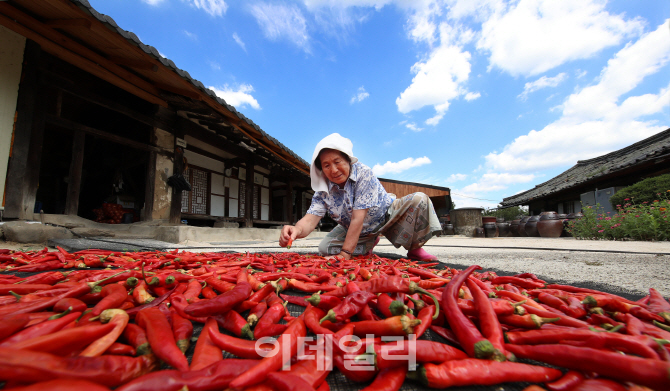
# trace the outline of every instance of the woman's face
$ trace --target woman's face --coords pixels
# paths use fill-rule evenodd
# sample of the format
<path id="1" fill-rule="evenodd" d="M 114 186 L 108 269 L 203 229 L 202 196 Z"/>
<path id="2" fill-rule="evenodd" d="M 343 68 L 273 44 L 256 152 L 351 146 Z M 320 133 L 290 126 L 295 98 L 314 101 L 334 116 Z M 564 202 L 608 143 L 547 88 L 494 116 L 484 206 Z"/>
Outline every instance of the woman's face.
<path id="1" fill-rule="evenodd" d="M 350 174 L 350 164 L 344 157 L 341 152 L 334 150 L 324 150 L 319 155 L 323 172 L 330 181 L 342 187 L 343 187 Z"/>

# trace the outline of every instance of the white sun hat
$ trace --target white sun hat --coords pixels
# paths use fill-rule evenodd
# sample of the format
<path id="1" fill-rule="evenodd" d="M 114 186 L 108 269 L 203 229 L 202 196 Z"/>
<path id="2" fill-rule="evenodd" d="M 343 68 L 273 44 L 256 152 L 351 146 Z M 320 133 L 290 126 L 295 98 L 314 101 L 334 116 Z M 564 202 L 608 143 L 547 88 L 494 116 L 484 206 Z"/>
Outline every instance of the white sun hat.
<path id="1" fill-rule="evenodd" d="M 357 162 L 358 160 L 353 154 L 353 142 L 337 133 L 334 133 L 327 136 L 320 141 L 315 148 L 312 159 L 310 168 L 311 186 L 314 191 L 328 191 L 328 180 L 324 173 L 315 166 L 315 161 L 322 149 L 332 149 L 337 150 L 349 156 L 352 164 Z"/>

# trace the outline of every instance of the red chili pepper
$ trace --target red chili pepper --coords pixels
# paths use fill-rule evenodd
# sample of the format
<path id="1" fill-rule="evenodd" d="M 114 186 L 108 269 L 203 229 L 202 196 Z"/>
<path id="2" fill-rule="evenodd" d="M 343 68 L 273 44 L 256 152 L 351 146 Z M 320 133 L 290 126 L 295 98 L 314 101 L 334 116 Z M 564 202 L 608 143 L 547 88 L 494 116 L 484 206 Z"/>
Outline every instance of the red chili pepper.
<path id="1" fill-rule="evenodd" d="M 412 341 L 403 340 L 385 344 L 374 344 L 373 363 L 379 369 L 384 369 L 408 365 L 408 357 L 413 357 L 417 363 L 440 363 L 451 360 L 457 360 L 466 359 L 469 357 L 461 350 L 439 342 L 424 340 L 416 340 Z"/>
<path id="2" fill-rule="evenodd" d="M 556 369 L 519 363 L 507 361 L 503 362 L 468 358 L 468 359 L 447 361 L 438 365 L 429 363 L 421 365 L 417 371 L 408 373 L 409 379 L 416 379 L 426 386 L 433 388 L 444 388 L 458 386 L 487 385 L 494 385 L 499 383 L 523 381 L 527 382 L 540 383 L 552 381 L 561 376 L 561 371 Z"/>
<path id="3" fill-rule="evenodd" d="M 117 355 L 121 355 L 134 356 L 137 354 L 136 349 L 129 345 L 124 344 L 116 342 L 114 342 L 103 354 Z"/>
<path id="4" fill-rule="evenodd" d="M 6 347 L 16 350 L 27 350 L 50 353 L 63 356 L 66 356 L 83 348 L 114 329 L 114 325 L 110 324 L 93 324 L 76 328 L 69 328 L 60 330 L 52 333 L 9 345 Z"/>
<path id="5" fill-rule="evenodd" d="M 53 288 L 53 286 L 45 284 L 0 284 L 0 295 L 7 295 L 11 292 L 21 295 L 27 294 L 43 290 L 48 290 Z"/>
<path id="6" fill-rule="evenodd" d="M 551 391 L 569 391 L 573 389 L 585 380 L 585 375 L 578 371 L 571 370 L 566 373 L 559 379 L 549 383 L 546 383 L 545 386 Z"/>
<path id="7" fill-rule="evenodd" d="M 188 282 L 187 287 L 183 294 L 186 299 L 189 303 L 193 301 L 198 299 L 203 289 L 201 283 L 197 280 L 193 279 Z"/>
<path id="8" fill-rule="evenodd" d="M 93 357 L 101 355 L 107 351 L 123 332 L 129 320 L 129 317 L 125 311 L 118 309 L 106 309 L 100 316 L 100 320 L 103 324 L 108 323 L 114 325 L 114 328 L 106 334 L 89 345 L 80 355 L 81 356 Z"/>
<path id="9" fill-rule="evenodd" d="M 122 304 L 126 299 L 128 297 L 128 293 L 123 285 L 117 284 L 110 284 L 103 287 L 101 291 L 103 298 L 101 301 L 96 304 L 92 310 L 92 316 L 98 316 L 105 310 L 109 309 L 116 308 Z"/>
<path id="10" fill-rule="evenodd" d="M 150 373 L 129 382 L 120 387 L 115 391 L 152 391 L 156 390 L 167 391 L 174 391 L 187 390 L 191 391 L 222 390 L 227 388 L 231 380 L 241 374 L 247 371 L 259 362 L 257 360 L 235 359 L 222 360 L 200 370 L 183 372 L 175 370 L 166 370 Z"/>
<path id="11" fill-rule="evenodd" d="M 531 289 L 542 288 L 545 286 L 545 282 L 540 281 L 536 280 L 516 277 L 508 276 L 498 276 L 490 282 L 497 285 L 508 284 L 513 284 L 520 287 L 527 289 Z"/>
<path id="12" fill-rule="evenodd" d="M 254 340 L 255 333 L 259 333 L 259 329 L 257 325 L 254 333 L 245 319 L 236 311 L 230 310 L 226 314 L 219 317 L 217 315 L 217 321 L 219 325 L 229 332 L 233 333 L 233 335 L 251 340 Z M 263 321 L 262 317 L 258 325 Z M 283 306 L 281 312 L 283 315 Z M 260 336 L 255 338 L 261 338 Z"/>
<path id="13" fill-rule="evenodd" d="M 665 321 L 665 322 L 670 324 L 670 303 L 664 299 L 662 295 L 654 288 L 650 288 L 649 293 L 648 310 L 662 317 Z"/>
<path id="14" fill-rule="evenodd" d="M 53 308 L 53 311 L 58 312 L 63 312 L 69 309 L 70 311 L 75 312 L 82 312 L 88 309 L 87 304 L 80 300 L 75 298 L 63 298 L 56 303 Z"/>
<path id="15" fill-rule="evenodd" d="M 192 359 L 190 365 L 190 371 L 197 371 L 207 367 L 217 362 L 222 360 L 222 349 L 216 346 L 213 342 L 210 335 L 211 330 L 218 332 L 218 324 L 214 318 L 209 318 L 204 325 L 198 338 L 195 347 Z"/>
<path id="16" fill-rule="evenodd" d="M 173 334 L 178 348 L 184 353 L 186 353 L 186 351 L 190 345 L 191 338 L 193 334 L 193 325 L 190 320 L 188 320 L 179 315 L 174 308 L 170 308 L 171 316 L 171 321 Z"/>
<path id="17" fill-rule="evenodd" d="M 286 329 L 285 325 L 277 324 L 284 316 L 286 314 L 284 305 L 276 303 L 269 307 L 267 311 L 263 315 L 256 324 L 253 335 L 258 339 L 275 335 L 280 334 Z"/>
<path id="18" fill-rule="evenodd" d="M 274 390 L 281 391 L 315 391 L 311 384 L 297 376 L 281 372 L 268 373 L 267 378 L 268 382 L 271 382 Z"/>
<path id="19" fill-rule="evenodd" d="M 334 296 L 320 295 L 319 293 L 315 293 L 307 299 L 305 300 L 315 307 L 319 308 L 325 311 L 327 311 L 333 308 L 343 301 L 338 297 Z"/>
<path id="20" fill-rule="evenodd" d="M 550 345 L 515 345 L 507 344 L 506 348 L 520 358 L 526 358 L 569 369 L 578 370 L 584 372 L 595 372 L 602 376 L 617 380 L 635 383 L 655 389 L 668 389 L 670 363 L 658 360 L 654 360 L 595 349 L 554 344 Z"/>
<path id="21" fill-rule="evenodd" d="M 91 381 L 75 379 L 55 379 L 53 380 L 45 381 L 22 387 L 12 387 L 12 390 L 17 391 L 40 391 L 44 390 L 55 391 L 109 391 L 109 388 Z"/>
<path id="22" fill-rule="evenodd" d="M 506 352 L 504 349 L 504 337 L 498 317 L 487 295 L 470 277 L 466 282 L 473 296 L 473 300 L 476 308 L 479 322 L 479 327 L 483 336 L 490 341 L 494 348 L 493 359 L 499 361 L 506 361 Z"/>
<path id="23" fill-rule="evenodd" d="M 537 315 L 533 314 L 528 314 L 526 315 L 514 315 L 502 316 L 498 317 L 499 321 L 507 325 L 524 328 L 531 329 L 540 329 L 544 324 L 558 321 L 562 319 L 558 317 L 550 318 L 541 317 Z"/>
<path id="24" fill-rule="evenodd" d="M 267 310 L 268 306 L 266 301 L 261 301 L 253 308 L 249 311 L 249 314 L 247 318 L 247 323 L 251 326 L 253 327 Z"/>
<path id="25" fill-rule="evenodd" d="M 250 296 L 252 289 L 246 278 L 247 274 L 246 269 L 241 269 L 238 275 L 238 283 L 233 289 L 220 295 L 213 299 L 203 300 L 190 304 L 184 310 L 188 315 L 199 317 L 224 313 L 230 310 Z"/>
<path id="26" fill-rule="evenodd" d="M 458 306 L 457 301 L 457 295 L 461 286 L 471 273 L 475 270 L 482 269 L 477 265 L 472 265 L 462 272 L 453 277 L 450 283 L 444 289 L 442 293 L 442 305 L 444 309 L 444 315 L 461 345 L 470 357 L 487 358 L 494 354 L 495 350 L 491 342 L 484 338 L 480 332 L 472 322 L 462 312 Z"/>
<path id="27" fill-rule="evenodd" d="M 210 299 L 214 298 L 219 295 L 214 291 L 212 287 L 208 285 L 209 286 L 204 287 L 201 292 L 202 296 L 206 299 Z M 187 303 L 189 303 L 197 301 L 198 300 L 192 300 Z"/>
<path id="28" fill-rule="evenodd" d="M 578 319 L 573 318 L 567 315 L 559 315 L 560 319 L 552 323 L 557 325 L 564 326 L 579 328 L 587 328 L 591 326 L 588 323 Z M 522 306 L 528 313 L 547 318 L 555 317 L 558 315 L 554 312 L 551 312 L 543 308 L 539 309 L 532 305 L 528 304 L 522 304 Z M 528 303 L 535 303 L 531 299 Z"/>
<path id="29" fill-rule="evenodd" d="M 279 370 L 283 365 L 285 357 L 281 353 L 276 355 L 263 358 L 263 360 L 255 366 L 233 380 L 229 386 L 233 389 L 241 389 L 248 386 L 259 383 L 263 380 L 265 374 Z M 306 331 L 302 315 L 291 322 L 285 332 L 278 338 L 277 343 L 279 346 L 279 351 L 283 352 L 286 345 L 292 358 L 297 353 L 298 345 L 298 337 L 305 337 Z"/>
<path id="30" fill-rule="evenodd" d="M 359 321 L 355 323 L 354 335 L 363 336 L 370 334 L 381 337 L 382 336 L 406 336 L 414 333 L 414 328 L 422 322 L 417 319 L 412 319 L 404 314 L 400 316 L 395 316 L 381 320 L 375 321 Z"/>
<path id="31" fill-rule="evenodd" d="M 141 279 L 138 284 L 134 287 L 132 295 L 136 303 L 140 305 L 148 303 L 154 300 L 156 298 L 150 294 L 147 289 L 147 284 Z"/>
<path id="32" fill-rule="evenodd" d="M 164 314 L 157 308 L 148 308 L 141 311 L 137 314 L 137 324 L 146 330 L 148 339 L 152 350 L 156 356 L 175 368 L 181 371 L 188 371 L 188 362 L 185 356 L 177 346 L 169 323 Z"/>
<path id="33" fill-rule="evenodd" d="M 378 297 L 373 293 L 365 291 L 356 291 L 346 297 L 340 304 L 329 310 L 326 316 L 319 321 L 322 323 L 327 320 L 334 322 L 340 322 L 350 318 L 355 315 L 372 300 Z"/>
<path id="34" fill-rule="evenodd" d="M 26 326 L 30 320 L 30 315 L 26 314 L 9 315 L 1 320 L 0 325 L 0 341 L 12 335 Z"/>
<path id="35" fill-rule="evenodd" d="M 136 351 L 136 355 L 146 355 L 152 353 L 146 333 L 144 329 L 137 325 L 133 323 L 129 323 L 124 330 L 123 335 L 124 337 Z"/>
<path id="36" fill-rule="evenodd" d="M 74 312 L 52 320 L 48 320 L 22 330 L 12 335 L 0 343 L 0 348 L 6 348 L 21 342 L 42 336 L 51 334 L 61 329 L 75 320 L 83 314 L 80 312 Z M 6 322 L 7 317 L 4 317 L 0 323 Z"/>
<path id="37" fill-rule="evenodd" d="M 212 342 L 221 349 L 234 355 L 241 358 L 252 359 L 258 359 L 263 358 L 258 352 L 271 351 L 272 349 L 271 345 L 259 344 L 258 349 L 257 348 L 257 341 L 252 341 L 238 338 L 224 334 L 222 334 L 213 328 L 209 328 L 209 335 Z"/>

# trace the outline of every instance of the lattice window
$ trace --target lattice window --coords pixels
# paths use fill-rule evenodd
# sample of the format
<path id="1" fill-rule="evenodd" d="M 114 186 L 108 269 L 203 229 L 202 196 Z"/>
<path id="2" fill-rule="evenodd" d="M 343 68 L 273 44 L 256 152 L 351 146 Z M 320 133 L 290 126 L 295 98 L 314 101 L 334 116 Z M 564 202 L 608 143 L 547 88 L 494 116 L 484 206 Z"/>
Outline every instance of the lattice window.
<path id="1" fill-rule="evenodd" d="M 208 180 L 209 176 L 207 172 L 193 168 L 190 168 L 191 174 L 191 181 L 192 191 L 190 192 L 189 213 L 196 214 L 207 214 L 207 206 L 209 197 L 208 190 Z"/>
<path id="2" fill-rule="evenodd" d="M 246 182 L 240 180 L 239 185 L 239 217 L 246 217 L 245 213 L 246 195 Z"/>
<path id="3" fill-rule="evenodd" d="M 253 189 L 253 219 L 260 219 L 260 186 L 256 185 L 254 185 Z"/>

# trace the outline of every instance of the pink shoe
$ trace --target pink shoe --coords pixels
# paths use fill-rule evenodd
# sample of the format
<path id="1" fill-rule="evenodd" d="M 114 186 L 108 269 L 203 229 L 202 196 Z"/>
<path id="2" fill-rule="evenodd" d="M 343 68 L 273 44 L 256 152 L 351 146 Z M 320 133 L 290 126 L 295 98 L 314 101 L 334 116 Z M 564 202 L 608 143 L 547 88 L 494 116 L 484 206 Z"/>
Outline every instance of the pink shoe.
<path id="1" fill-rule="evenodd" d="M 408 251 L 407 256 L 410 259 L 414 260 L 427 261 L 434 260 L 438 260 L 437 256 L 432 255 L 427 252 L 422 248 L 418 248 L 418 249 Z"/>
<path id="2" fill-rule="evenodd" d="M 368 256 L 372 255 L 374 247 L 378 244 L 380 240 L 380 236 L 377 236 L 374 243 L 372 247 L 366 254 L 366 256 Z"/>

